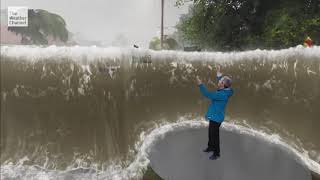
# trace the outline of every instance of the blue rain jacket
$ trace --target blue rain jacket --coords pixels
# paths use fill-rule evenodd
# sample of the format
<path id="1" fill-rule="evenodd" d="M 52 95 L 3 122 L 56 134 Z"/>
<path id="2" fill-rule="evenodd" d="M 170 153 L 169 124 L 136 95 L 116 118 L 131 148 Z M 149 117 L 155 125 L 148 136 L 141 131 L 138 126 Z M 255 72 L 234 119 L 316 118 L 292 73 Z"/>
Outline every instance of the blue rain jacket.
<path id="1" fill-rule="evenodd" d="M 211 104 L 209 105 L 208 110 L 205 116 L 206 119 L 220 123 L 223 122 L 225 115 L 225 109 L 228 102 L 228 99 L 233 95 L 233 91 L 231 88 L 227 88 L 219 89 L 215 91 L 211 92 L 207 91 L 207 90 L 204 84 L 200 84 L 199 86 L 201 94 L 211 100 Z M 223 77 L 221 75 L 219 76 L 217 76 L 217 80 L 219 80 Z"/>

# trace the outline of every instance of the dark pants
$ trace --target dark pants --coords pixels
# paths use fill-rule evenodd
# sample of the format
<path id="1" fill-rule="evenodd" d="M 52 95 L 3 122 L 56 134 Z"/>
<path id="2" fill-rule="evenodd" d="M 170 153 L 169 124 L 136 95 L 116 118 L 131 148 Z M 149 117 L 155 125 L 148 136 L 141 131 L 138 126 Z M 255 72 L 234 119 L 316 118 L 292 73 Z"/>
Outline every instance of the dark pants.
<path id="1" fill-rule="evenodd" d="M 218 156 L 220 156 L 220 147 L 219 132 L 219 128 L 221 124 L 221 123 L 216 122 L 209 120 L 209 128 L 208 135 L 209 139 L 208 144 L 208 148 L 213 150 L 214 154 Z"/>

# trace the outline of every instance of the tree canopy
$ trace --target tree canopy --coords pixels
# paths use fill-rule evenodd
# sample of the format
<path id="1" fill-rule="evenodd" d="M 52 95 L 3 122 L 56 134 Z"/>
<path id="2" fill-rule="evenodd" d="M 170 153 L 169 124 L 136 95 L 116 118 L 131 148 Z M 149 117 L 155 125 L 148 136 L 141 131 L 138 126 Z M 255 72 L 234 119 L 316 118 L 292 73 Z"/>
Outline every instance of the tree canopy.
<path id="1" fill-rule="evenodd" d="M 208 49 L 223 50 L 238 50 L 254 48 L 284 48 L 294 46 L 301 44 L 306 36 L 310 36 L 315 42 L 320 42 L 320 0 L 194 0 L 193 4 L 190 8 L 188 14 L 182 16 L 177 26 L 178 32 L 186 40 L 191 42 L 195 45 Z M 181 5 L 184 0 L 178 0 L 176 5 Z"/>
<path id="2" fill-rule="evenodd" d="M 170 50 L 177 50 L 179 47 L 179 45 L 177 41 L 173 38 L 166 35 L 164 36 L 163 49 Z M 155 50 L 161 50 L 161 44 L 160 39 L 159 37 L 154 37 L 150 42 L 149 44 L 149 48 Z"/>

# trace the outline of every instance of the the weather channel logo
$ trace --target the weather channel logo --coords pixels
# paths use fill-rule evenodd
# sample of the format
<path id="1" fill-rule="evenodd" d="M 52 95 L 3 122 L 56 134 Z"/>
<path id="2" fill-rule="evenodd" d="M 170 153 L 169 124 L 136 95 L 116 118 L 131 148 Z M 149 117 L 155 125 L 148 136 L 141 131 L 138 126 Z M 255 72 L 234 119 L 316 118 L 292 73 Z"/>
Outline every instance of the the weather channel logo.
<path id="1" fill-rule="evenodd" d="M 28 8 L 26 7 L 8 7 L 8 27 L 27 27 L 28 25 Z"/>

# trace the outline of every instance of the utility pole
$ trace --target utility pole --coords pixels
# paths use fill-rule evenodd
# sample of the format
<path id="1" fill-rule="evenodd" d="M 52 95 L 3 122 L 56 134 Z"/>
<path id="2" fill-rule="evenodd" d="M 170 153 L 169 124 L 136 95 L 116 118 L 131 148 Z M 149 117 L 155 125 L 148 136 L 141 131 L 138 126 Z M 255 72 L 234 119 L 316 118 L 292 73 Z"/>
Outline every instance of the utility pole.
<path id="1" fill-rule="evenodd" d="M 164 0 L 161 0 L 161 39 L 160 43 L 161 45 L 161 49 L 163 49 L 163 37 L 164 39 L 163 34 L 163 29 L 164 15 Z"/>

